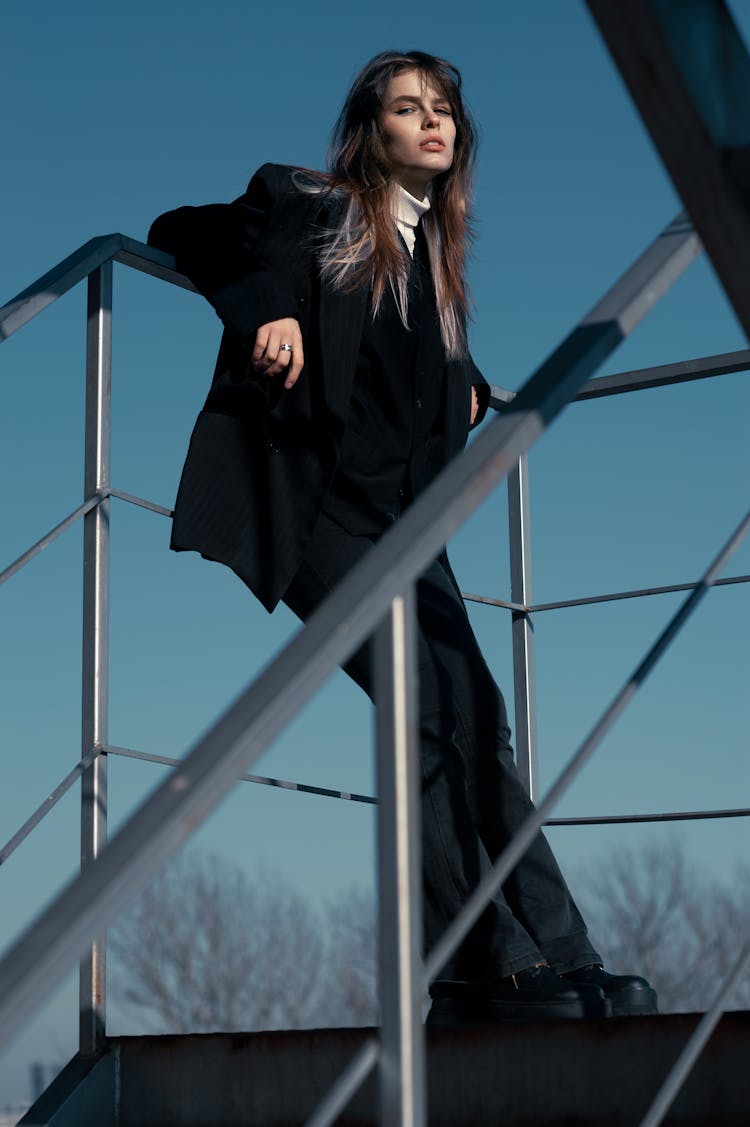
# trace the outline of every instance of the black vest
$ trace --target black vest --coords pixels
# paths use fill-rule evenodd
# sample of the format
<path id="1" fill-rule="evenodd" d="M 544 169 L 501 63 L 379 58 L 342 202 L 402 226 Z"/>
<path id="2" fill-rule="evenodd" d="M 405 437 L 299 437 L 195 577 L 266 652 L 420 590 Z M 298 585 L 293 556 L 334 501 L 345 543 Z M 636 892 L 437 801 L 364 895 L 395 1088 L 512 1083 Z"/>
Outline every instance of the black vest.
<path id="1" fill-rule="evenodd" d="M 416 239 L 408 286 L 408 328 L 403 324 L 391 288 L 386 289 L 377 317 L 368 316 L 363 329 L 345 433 L 337 469 L 323 508 L 336 521 L 354 534 L 376 534 L 386 528 L 424 487 L 430 436 L 437 423 L 441 407 L 444 354 L 426 245 L 420 222 L 416 229 Z"/>

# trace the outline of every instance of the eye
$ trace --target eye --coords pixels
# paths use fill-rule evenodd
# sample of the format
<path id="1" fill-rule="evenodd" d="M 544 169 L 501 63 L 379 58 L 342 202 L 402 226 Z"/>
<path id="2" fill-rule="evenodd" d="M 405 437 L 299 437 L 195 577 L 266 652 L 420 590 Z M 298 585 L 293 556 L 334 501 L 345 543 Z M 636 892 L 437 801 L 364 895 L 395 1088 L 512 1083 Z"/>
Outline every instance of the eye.
<path id="1" fill-rule="evenodd" d="M 395 111 L 398 116 L 402 116 L 414 112 L 415 107 L 411 106 L 405 106 L 400 108 Z"/>
<path id="2" fill-rule="evenodd" d="M 448 107 L 437 107 L 436 110 L 437 113 L 450 117 L 452 117 L 452 110 Z"/>

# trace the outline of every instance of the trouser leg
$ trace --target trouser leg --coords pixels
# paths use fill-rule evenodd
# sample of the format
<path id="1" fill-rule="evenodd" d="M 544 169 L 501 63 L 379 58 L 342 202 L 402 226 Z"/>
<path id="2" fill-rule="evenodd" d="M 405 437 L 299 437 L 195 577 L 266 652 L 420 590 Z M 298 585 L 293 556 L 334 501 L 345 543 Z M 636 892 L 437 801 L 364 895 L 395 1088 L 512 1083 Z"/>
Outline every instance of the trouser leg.
<path id="1" fill-rule="evenodd" d="M 450 572 L 436 561 L 417 584 L 425 946 L 430 949 L 460 909 L 532 806 L 514 768 L 503 699 L 485 664 Z M 493 978 L 508 975 L 544 958 L 561 971 L 599 960 L 586 939 L 585 928 L 544 838 L 540 835 L 439 977 L 455 979 Z M 372 546 L 370 538 L 351 535 L 325 516 L 320 519 L 304 561 L 284 600 L 303 621 Z M 346 672 L 372 697 L 370 646 L 366 644 L 345 665 Z"/>
<path id="2" fill-rule="evenodd" d="M 449 566 L 438 561 L 427 570 L 419 586 L 420 628 L 428 642 L 435 676 L 436 704 L 451 700 L 454 743 L 460 748 L 464 769 L 466 801 L 472 825 L 486 857 L 494 862 L 534 808 L 515 768 L 505 702 L 488 668 L 471 627 L 462 598 Z M 544 835 L 539 832 L 502 886 L 502 900 L 551 966 L 560 973 L 601 960 L 587 937 L 585 925 Z M 493 964 L 503 974 L 512 973 L 501 947 L 490 936 L 489 947 Z M 423 688 L 423 709 L 429 707 L 430 679 Z"/>

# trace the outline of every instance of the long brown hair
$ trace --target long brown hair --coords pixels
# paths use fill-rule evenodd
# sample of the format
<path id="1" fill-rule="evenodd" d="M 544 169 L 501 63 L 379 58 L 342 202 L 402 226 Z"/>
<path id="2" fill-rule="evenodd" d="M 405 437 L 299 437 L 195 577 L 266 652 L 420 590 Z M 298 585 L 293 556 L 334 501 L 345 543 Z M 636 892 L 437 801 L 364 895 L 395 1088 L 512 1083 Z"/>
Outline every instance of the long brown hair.
<path id="1" fill-rule="evenodd" d="M 402 52 L 386 51 L 370 60 L 355 79 L 333 130 L 329 152 L 328 192 L 344 196 L 339 226 L 322 241 L 320 259 L 323 276 L 335 287 L 350 289 L 371 284 L 373 314 L 379 309 L 387 285 L 392 287 L 402 319 L 407 321 L 407 298 L 408 258 L 397 236 L 393 215 L 394 182 L 381 131 L 380 116 L 390 79 L 406 70 L 414 70 L 443 93 L 450 106 L 457 127 L 452 168 L 434 177 L 429 192 L 431 206 L 422 221 L 429 253 L 443 341 L 447 356 L 455 359 L 466 354 L 465 320 L 468 310 L 465 268 L 470 239 L 470 195 L 477 140 L 476 128 L 461 95 L 461 73 L 448 61 L 419 51 Z"/>

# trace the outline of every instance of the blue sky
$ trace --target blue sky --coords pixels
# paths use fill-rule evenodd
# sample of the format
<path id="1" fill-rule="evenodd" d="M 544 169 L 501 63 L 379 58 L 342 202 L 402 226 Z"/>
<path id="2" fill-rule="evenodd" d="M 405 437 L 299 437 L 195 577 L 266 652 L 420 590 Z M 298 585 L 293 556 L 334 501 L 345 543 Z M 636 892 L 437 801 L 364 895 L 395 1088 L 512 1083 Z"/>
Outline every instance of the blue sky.
<path id="1" fill-rule="evenodd" d="M 574 0 L 480 3 L 413 8 L 387 2 L 368 10 L 338 0 L 318 6 L 135 2 L 105 8 L 87 0 L 17 6 L 3 15 L 3 206 L 0 215 L 0 302 L 6 300 L 92 236 L 116 230 L 143 239 L 153 216 L 176 205 L 232 199 L 264 160 L 319 166 L 342 96 L 362 62 L 380 49 L 415 47 L 450 57 L 464 72 L 466 94 L 483 128 L 475 206 L 478 237 L 470 278 L 476 304 L 472 351 L 489 381 L 516 388 L 675 213 L 680 205 L 583 5 Z M 743 374 L 570 407 L 531 458 L 534 597 L 539 601 L 695 579 L 747 508 L 749 383 Z M 167 521 L 113 501 L 110 742 L 179 756 L 297 627 L 285 609 L 269 618 L 228 571 L 167 550 Z M 562 815 L 747 805 L 748 587 L 715 591 L 561 805 Z M 0 836 L 4 842 L 74 763 L 79 753 L 80 531 L 74 529 L 0 591 L 5 648 L 0 660 L 1 769 Z M 118 266 L 115 272 L 112 481 L 116 487 L 171 506 L 192 421 L 208 386 L 219 335 L 216 316 L 199 298 Z M 1 347 L 3 409 L 0 413 L 1 567 L 78 504 L 82 487 L 84 292 L 80 286 Z M 677 605 L 671 596 L 539 615 L 536 628 L 542 784 L 550 782 Z M 241 784 L 201 831 L 197 842 L 252 869 L 263 861 L 322 898 L 372 878 L 372 814 L 368 808 Z M 366 793 L 372 789 L 370 706 L 338 675 L 255 769 L 265 773 Z M 610 372 L 742 348 L 745 341 L 706 260 L 700 260 L 610 360 Z M 0 943 L 8 942 L 76 869 L 77 793 L 72 793 L 3 868 Z M 579 872 L 609 848 L 678 837 L 700 863 L 722 872 L 747 852 L 747 825 L 726 821 L 676 827 L 558 830 L 551 837 L 565 868 Z M 463 588 L 508 598 L 506 508 L 503 490 L 485 504 L 450 548 Z M 75 1049 L 75 1001 L 69 984 L 0 1061 L 0 1104 L 26 1096 L 28 1059 L 66 1059 Z M 114 829 L 162 775 L 162 769 L 116 759 L 110 763 L 110 814 Z M 507 612 L 479 607 L 471 616 L 500 685 L 510 692 L 510 639 Z M 729 566 L 732 573 L 750 573 L 747 544 Z M 747 39 L 750 14 L 736 6 Z"/>

